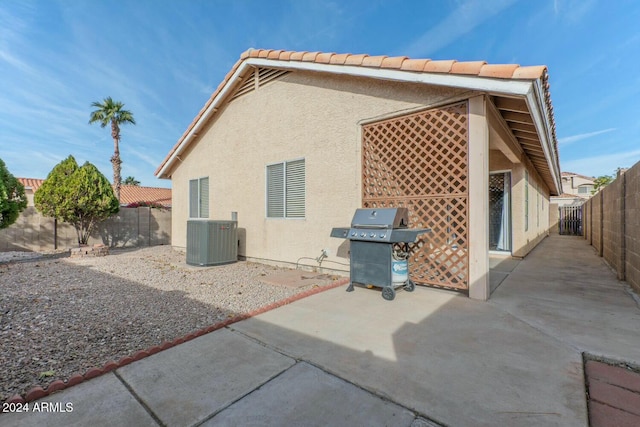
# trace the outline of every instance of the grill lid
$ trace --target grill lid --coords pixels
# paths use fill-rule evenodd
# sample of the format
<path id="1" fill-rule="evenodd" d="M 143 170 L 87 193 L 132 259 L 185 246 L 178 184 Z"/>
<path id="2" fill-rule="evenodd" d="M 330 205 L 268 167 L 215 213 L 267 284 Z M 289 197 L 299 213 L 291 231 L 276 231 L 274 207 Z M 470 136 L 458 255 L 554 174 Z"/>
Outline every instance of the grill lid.
<path id="1" fill-rule="evenodd" d="M 363 208 L 357 209 L 352 220 L 351 227 L 359 229 L 384 229 L 407 228 L 409 220 L 408 209 L 403 207 L 398 208 Z"/>

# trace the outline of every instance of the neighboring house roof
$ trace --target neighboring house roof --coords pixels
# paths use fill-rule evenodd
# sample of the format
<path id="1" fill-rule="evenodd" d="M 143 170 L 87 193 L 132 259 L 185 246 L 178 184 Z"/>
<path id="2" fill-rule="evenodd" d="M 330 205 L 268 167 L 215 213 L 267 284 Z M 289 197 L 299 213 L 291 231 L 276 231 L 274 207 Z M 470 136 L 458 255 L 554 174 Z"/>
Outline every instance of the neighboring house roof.
<path id="1" fill-rule="evenodd" d="M 155 175 L 161 178 L 169 178 L 171 169 L 180 155 L 197 137 L 198 133 L 233 95 L 240 85 L 248 72 L 258 67 L 286 70 L 306 70 L 398 81 L 419 83 L 468 89 L 496 96 L 504 96 L 502 105 L 496 105 L 521 145 L 549 186 L 553 195 L 561 190 L 557 140 L 546 66 L 530 66 L 522 67 L 516 64 L 488 64 L 483 61 L 460 62 L 453 60 L 410 59 L 404 56 L 395 57 L 313 52 L 301 52 L 278 50 L 250 49 L 243 53 L 171 150 L 156 170 Z M 525 103 L 511 103 L 514 99 Z"/>
<path id="2" fill-rule="evenodd" d="M 41 185 L 44 180 L 45 179 L 25 178 L 19 178 L 18 176 L 17 180 L 21 183 L 22 183 L 25 188 L 26 189 L 30 189 L 35 193 L 37 190 Z"/>
<path id="3" fill-rule="evenodd" d="M 160 204 L 165 207 L 171 207 L 172 193 L 171 189 L 154 187 L 150 187 L 127 185 L 121 185 L 120 201 L 121 205 L 127 205 L 131 203 L 144 201 L 145 202 L 151 202 Z M 26 178 L 17 178 L 25 187 L 25 189 L 30 189 L 35 193 L 44 181 L 44 179 Z"/>
<path id="4" fill-rule="evenodd" d="M 552 198 L 559 198 L 557 199 L 563 198 L 567 198 L 574 199 L 579 198 L 583 199 L 587 199 L 589 198 L 581 195 L 565 193 L 563 193 L 557 196 L 553 196 Z"/>
<path id="5" fill-rule="evenodd" d="M 562 172 L 561 175 L 563 177 L 568 177 L 566 178 L 573 177 L 578 177 L 587 180 L 593 181 L 595 178 L 571 172 Z"/>
<path id="6" fill-rule="evenodd" d="M 150 187 L 127 185 L 122 185 L 120 192 L 120 204 L 125 205 L 139 201 L 158 203 L 165 207 L 171 207 L 172 197 L 172 193 L 171 189 L 154 187 Z"/>

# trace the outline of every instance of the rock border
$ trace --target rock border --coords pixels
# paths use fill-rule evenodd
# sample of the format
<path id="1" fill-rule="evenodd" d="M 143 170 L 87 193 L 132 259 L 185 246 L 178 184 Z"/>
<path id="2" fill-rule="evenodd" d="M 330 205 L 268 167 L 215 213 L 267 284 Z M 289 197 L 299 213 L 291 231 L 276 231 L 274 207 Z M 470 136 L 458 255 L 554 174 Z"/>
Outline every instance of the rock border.
<path id="1" fill-rule="evenodd" d="M 11 403 L 22 404 L 36 400 L 102 375 L 136 361 L 143 359 L 159 352 L 178 345 L 223 328 L 240 321 L 248 319 L 299 300 L 349 283 L 350 278 L 341 278 L 326 286 L 319 286 L 259 308 L 248 313 L 238 315 L 226 320 L 170 341 L 166 341 L 159 345 L 153 346 L 145 350 L 140 350 L 129 356 L 125 356 L 118 361 L 108 361 L 101 367 L 91 367 L 83 374 L 75 373 L 65 381 L 61 380 L 55 380 L 44 389 L 40 386 L 35 386 L 23 395 L 17 394 L 7 399 L 4 403 Z"/>

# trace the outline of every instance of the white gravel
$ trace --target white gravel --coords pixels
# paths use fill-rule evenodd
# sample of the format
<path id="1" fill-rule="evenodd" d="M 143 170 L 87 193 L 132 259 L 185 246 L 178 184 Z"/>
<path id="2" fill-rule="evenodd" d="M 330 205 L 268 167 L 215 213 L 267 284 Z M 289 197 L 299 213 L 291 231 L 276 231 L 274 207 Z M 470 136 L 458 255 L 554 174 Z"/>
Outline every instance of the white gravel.
<path id="1" fill-rule="evenodd" d="M 67 257 L 16 252 L 0 254 L 0 392 L 0 402 L 18 393 L 23 394 L 36 384 L 45 387 L 56 379 L 66 380 L 74 373 L 84 373 L 88 369 L 174 339 L 212 325 L 235 315 L 245 313 L 304 291 L 315 285 L 300 288 L 272 285 L 261 282 L 262 277 L 283 269 L 254 263 L 244 262 L 207 268 L 188 266 L 185 262 L 185 255 L 166 245 L 133 250 L 114 250 L 106 257 L 72 259 Z"/>

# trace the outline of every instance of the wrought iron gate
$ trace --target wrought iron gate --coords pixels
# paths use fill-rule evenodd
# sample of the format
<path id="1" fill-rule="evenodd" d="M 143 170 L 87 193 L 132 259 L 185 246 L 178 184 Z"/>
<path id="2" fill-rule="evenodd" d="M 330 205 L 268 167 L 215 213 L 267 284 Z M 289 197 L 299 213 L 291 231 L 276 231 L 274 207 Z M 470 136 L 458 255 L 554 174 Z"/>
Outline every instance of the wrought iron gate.
<path id="1" fill-rule="evenodd" d="M 467 102 L 452 105 L 370 124 L 363 126 L 362 172 L 363 206 L 368 208 L 379 207 L 409 207 L 411 226 L 431 228 L 433 232 L 423 235 L 411 248 L 411 277 L 416 283 L 464 290 L 468 290 L 468 133 Z"/>
<path id="2" fill-rule="evenodd" d="M 559 235 L 573 235 L 580 236 L 583 234 L 582 219 L 582 206 L 561 206 L 559 209 Z"/>

